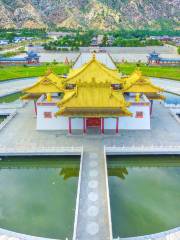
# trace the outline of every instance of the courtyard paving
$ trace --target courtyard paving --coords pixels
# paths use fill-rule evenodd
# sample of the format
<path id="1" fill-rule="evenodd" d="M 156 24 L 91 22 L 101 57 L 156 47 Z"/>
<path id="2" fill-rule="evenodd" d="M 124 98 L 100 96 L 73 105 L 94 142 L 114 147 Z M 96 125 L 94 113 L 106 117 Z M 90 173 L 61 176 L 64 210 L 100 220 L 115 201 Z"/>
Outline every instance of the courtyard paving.
<path id="1" fill-rule="evenodd" d="M 68 133 L 60 131 L 36 131 L 36 117 L 34 111 L 34 107 L 32 101 L 23 108 L 17 110 L 17 115 L 5 128 L 0 131 L 0 147 L 13 147 L 17 149 L 22 147 L 25 149 L 31 148 L 46 147 L 57 147 L 84 146 L 88 148 L 91 148 L 92 143 L 97 142 L 103 147 L 104 145 L 109 146 L 133 146 L 131 145 L 140 146 L 150 146 L 154 145 L 157 146 L 161 145 L 170 146 L 180 146 L 180 124 L 176 120 L 170 113 L 168 109 L 158 102 L 155 102 L 153 108 L 153 112 L 151 120 L 151 130 L 121 130 L 119 134 L 109 133 L 102 135 L 96 134 L 84 135 L 80 132 L 73 135 L 68 135 Z"/>

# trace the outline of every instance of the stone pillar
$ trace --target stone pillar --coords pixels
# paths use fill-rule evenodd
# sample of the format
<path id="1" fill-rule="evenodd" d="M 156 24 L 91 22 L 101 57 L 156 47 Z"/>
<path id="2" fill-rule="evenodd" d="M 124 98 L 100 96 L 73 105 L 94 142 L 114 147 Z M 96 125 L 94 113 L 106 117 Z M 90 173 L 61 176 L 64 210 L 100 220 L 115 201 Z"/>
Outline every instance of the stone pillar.
<path id="1" fill-rule="evenodd" d="M 85 135 L 87 131 L 85 130 L 87 130 L 86 127 L 86 118 L 84 116 L 83 121 L 83 132 Z"/>
<path id="2" fill-rule="evenodd" d="M 104 134 L 104 118 L 101 118 L 101 133 Z"/>
<path id="3" fill-rule="evenodd" d="M 69 134 L 72 134 L 72 128 L 71 121 L 71 117 L 68 118 L 69 125 L 69 129 L 68 130 Z"/>
<path id="4" fill-rule="evenodd" d="M 37 105 L 35 99 L 34 101 L 34 106 L 36 117 L 37 115 Z"/>
<path id="5" fill-rule="evenodd" d="M 118 135 L 119 131 L 119 117 L 117 117 L 116 120 L 116 132 Z"/>

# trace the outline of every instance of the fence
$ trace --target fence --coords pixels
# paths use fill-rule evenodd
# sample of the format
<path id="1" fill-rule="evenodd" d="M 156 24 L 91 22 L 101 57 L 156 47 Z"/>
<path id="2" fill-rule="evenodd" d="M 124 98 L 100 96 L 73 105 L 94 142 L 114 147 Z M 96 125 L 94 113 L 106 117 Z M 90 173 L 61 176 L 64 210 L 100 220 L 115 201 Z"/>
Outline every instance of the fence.
<path id="1" fill-rule="evenodd" d="M 81 155 L 82 151 L 82 147 L 73 147 L 75 146 L 67 147 L 50 147 L 46 146 L 42 147 L 37 145 L 27 145 L 23 146 L 21 145 L 17 145 L 14 147 L 8 147 L 0 146 L 0 156 L 36 156 L 47 155 L 45 156 L 52 155 L 56 156 L 61 155 Z"/>
<path id="2" fill-rule="evenodd" d="M 130 147 L 122 146 L 118 147 L 120 146 L 105 147 L 106 154 L 109 155 L 120 155 L 127 154 L 131 155 L 146 154 L 180 154 L 180 145 L 176 146 L 166 146 L 162 145 L 158 146 L 145 146 L 141 145 L 143 146 L 128 146 Z"/>

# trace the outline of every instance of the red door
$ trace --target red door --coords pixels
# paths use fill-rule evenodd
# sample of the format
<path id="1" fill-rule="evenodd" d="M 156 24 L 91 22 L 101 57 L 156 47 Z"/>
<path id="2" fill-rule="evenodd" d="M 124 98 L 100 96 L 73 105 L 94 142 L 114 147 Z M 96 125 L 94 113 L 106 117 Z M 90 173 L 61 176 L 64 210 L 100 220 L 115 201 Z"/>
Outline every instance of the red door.
<path id="1" fill-rule="evenodd" d="M 86 121 L 86 126 L 89 127 L 99 127 L 100 129 L 101 125 L 101 118 L 87 118 Z"/>

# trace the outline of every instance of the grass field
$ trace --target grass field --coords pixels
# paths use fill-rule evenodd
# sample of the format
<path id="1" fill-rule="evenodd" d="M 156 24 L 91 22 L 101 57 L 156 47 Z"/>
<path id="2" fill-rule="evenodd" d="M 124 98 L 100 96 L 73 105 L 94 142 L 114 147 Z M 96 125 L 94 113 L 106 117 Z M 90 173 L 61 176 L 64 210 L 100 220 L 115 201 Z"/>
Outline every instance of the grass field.
<path id="1" fill-rule="evenodd" d="M 2 102 L 6 103 L 9 103 L 15 101 L 20 98 L 23 94 L 21 93 L 13 93 L 15 94 L 11 94 L 7 96 L 3 97 L 0 98 L 0 103 L 4 103 Z"/>
<path id="2" fill-rule="evenodd" d="M 143 74 L 143 75 L 151 77 L 164 78 L 176 80 L 180 80 L 180 67 L 171 67 L 162 66 L 164 67 L 158 66 L 148 66 L 141 64 L 140 67 L 139 67 Z M 117 65 L 121 73 L 128 75 L 132 73 L 137 67 L 137 65 L 132 63 L 122 63 L 124 64 L 119 64 Z"/>
<path id="3" fill-rule="evenodd" d="M 69 66 L 62 64 L 55 64 L 51 63 L 53 64 L 44 64 L 40 66 L 6 66 L 0 67 L 0 81 L 18 78 L 35 77 L 41 76 L 45 74 L 48 69 L 52 69 L 53 72 L 57 74 L 67 74 L 69 70 Z M 140 70 L 142 71 L 143 75 L 152 77 L 163 78 L 178 80 L 180 80 L 180 67 L 173 67 L 147 66 L 143 64 L 140 65 Z M 122 63 L 124 64 L 119 64 L 117 65 L 120 71 L 124 74 L 128 75 L 132 73 L 137 67 L 137 65 L 133 63 Z"/>
<path id="4" fill-rule="evenodd" d="M 64 74 L 68 73 L 69 69 L 69 66 L 62 64 L 43 64 L 45 65 L 37 66 L 6 66 L 0 67 L 0 81 L 12 79 L 18 78 L 35 77 L 41 76 L 45 74 L 49 68 L 50 69 L 55 73 L 58 74 Z"/>

